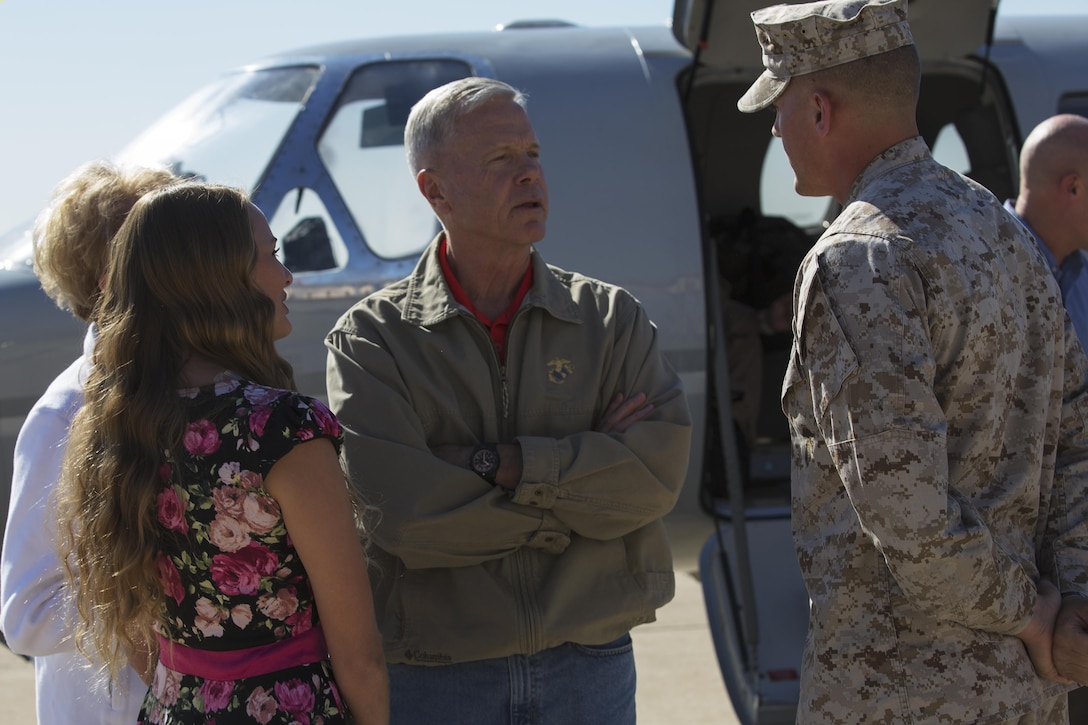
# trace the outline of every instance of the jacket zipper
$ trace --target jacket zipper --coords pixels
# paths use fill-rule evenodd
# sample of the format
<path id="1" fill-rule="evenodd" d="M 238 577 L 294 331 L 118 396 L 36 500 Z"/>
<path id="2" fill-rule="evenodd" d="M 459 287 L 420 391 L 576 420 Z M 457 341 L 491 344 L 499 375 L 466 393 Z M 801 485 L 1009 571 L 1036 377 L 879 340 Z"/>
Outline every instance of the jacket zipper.
<path id="1" fill-rule="evenodd" d="M 539 620 L 532 582 L 532 563 L 523 547 L 513 554 L 511 565 L 513 572 L 512 582 L 517 600 L 520 604 L 524 614 L 526 650 L 536 652 L 541 646 L 538 634 L 539 628 Z M 485 343 L 499 375 L 499 428 L 500 442 L 505 443 L 510 439 L 510 413 L 509 388 L 506 363 L 500 360 L 489 333 L 482 323 L 466 311 L 465 313 L 480 330 L 485 338 Z M 507 360 L 514 347 L 509 343 L 517 322 L 523 315 L 523 310 L 519 310 L 511 321 L 507 331 Z"/>
<path id="2" fill-rule="evenodd" d="M 539 639 L 539 618 L 533 582 L 533 560 L 523 546 L 515 553 L 512 564 L 516 578 L 516 590 L 524 611 L 525 633 L 528 652 L 536 652 L 541 646 Z M 512 351 L 518 349 L 511 344 L 516 326 L 524 313 L 524 307 L 516 312 L 507 329 L 506 350 L 506 360 L 499 363 L 502 415 L 499 428 L 504 442 L 511 439 L 509 385 L 506 362 L 510 360 Z M 492 345 L 492 353 L 499 359 Z"/>

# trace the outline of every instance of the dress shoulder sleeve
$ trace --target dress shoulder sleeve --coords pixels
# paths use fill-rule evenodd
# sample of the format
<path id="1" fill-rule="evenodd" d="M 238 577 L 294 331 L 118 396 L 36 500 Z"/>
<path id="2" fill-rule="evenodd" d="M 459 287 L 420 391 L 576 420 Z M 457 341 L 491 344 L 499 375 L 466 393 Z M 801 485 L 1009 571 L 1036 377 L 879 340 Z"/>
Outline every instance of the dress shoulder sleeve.
<path id="1" fill-rule="evenodd" d="M 264 444 L 277 450 L 281 456 L 301 443 L 320 438 L 329 438 L 339 454 L 343 441 L 342 427 L 336 417 L 323 402 L 318 399 L 295 392 L 288 392 L 272 401 L 268 408 L 267 421 L 264 425 Z"/>

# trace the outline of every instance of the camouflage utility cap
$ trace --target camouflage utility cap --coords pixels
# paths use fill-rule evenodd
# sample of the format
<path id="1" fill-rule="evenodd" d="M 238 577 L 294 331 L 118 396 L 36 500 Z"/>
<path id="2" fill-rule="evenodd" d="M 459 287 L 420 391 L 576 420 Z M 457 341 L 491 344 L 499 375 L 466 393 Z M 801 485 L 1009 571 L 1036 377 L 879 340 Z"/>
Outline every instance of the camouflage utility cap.
<path id="1" fill-rule="evenodd" d="M 756 10 L 751 15 L 763 53 L 764 72 L 737 103 L 738 109 L 747 113 L 762 110 L 774 102 L 785 90 L 792 77 L 810 73 L 882 53 L 914 43 L 907 20 L 907 0 L 831 0 L 792 5 L 784 4 Z"/>

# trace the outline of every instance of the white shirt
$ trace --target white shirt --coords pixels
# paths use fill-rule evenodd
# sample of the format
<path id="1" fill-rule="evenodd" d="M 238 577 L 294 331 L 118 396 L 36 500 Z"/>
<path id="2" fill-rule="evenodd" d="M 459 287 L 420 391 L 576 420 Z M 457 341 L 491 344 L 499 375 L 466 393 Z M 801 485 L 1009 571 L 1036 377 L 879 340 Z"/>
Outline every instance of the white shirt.
<path id="1" fill-rule="evenodd" d="M 112 684 L 74 648 L 71 623 L 76 615 L 66 599 L 64 570 L 56 550 L 57 527 L 52 499 L 59 478 L 69 427 L 83 400 L 82 386 L 94 347 L 95 331 L 92 325 L 84 339 L 84 353 L 55 379 L 28 414 L 16 442 L 8 521 L 0 557 L 0 627 L 12 651 L 34 657 L 38 725 L 65 725 L 76 723 L 129 724 L 135 722 L 147 688 L 131 668 L 126 669 L 127 682 Z"/>

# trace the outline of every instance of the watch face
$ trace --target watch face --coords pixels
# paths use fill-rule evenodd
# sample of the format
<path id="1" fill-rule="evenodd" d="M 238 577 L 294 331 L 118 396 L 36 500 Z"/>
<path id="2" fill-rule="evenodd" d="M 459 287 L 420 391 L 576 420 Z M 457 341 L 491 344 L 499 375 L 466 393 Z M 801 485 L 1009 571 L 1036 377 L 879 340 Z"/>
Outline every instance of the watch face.
<path id="1" fill-rule="evenodd" d="M 474 452 L 472 458 L 472 468 L 477 474 L 487 478 L 492 478 L 498 469 L 499 461 L 496 451 L 489 448 L 481 447 Z"/>

